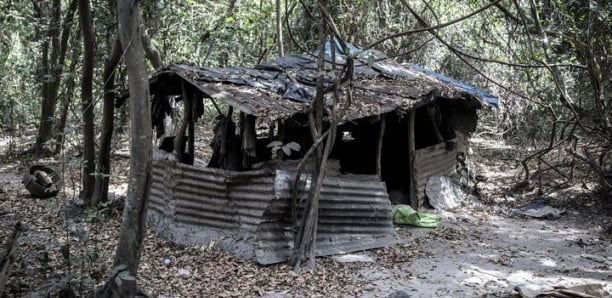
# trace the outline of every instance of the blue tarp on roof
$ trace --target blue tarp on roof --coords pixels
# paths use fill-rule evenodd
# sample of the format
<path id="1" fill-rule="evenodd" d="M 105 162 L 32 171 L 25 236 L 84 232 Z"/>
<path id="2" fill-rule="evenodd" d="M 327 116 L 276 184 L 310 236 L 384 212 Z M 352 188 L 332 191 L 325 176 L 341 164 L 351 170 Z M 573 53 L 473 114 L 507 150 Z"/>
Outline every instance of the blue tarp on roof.
<path id="1" fill-rule="evenodd" d="M 405 63 L 402 66 L 408 67 L 413 70 L 419 72 L 432 76 L 444 82 L 459 88 L 471 94 L 473 94 L 479 97 L 486 102 L 496 107 L 500 106 L 498 97 L 492 95 L 482 89 L 469 84 L 447 76 L 441 73 L 427 69 L 415 64 Z M 345 54 L 340 43 L 336 38 L 332 40 L 328 40 L 325 44 L 325 53 L 331 56 L 331 48 L 335 46 L 335 53 L 339 55 L 345 55 Z M 369 50 L 357 55 L 360 57 L 367 57 L 371 55 L 377 60 L 385 58 L 380 56 L 381 52 L 373 50 Z M 361 48 L 351 43 L 345 43 L 350 54 L 361 51 Z M 316 55 L 318 51 L 314 51 L 313 54 Z"/>
<path id="2" fill-rule="evenodd" d="M 473 86 L 461 81 L 452 78 L 438 72 L 426 69 L 418 65 L 407 63 L 401 65 L 403 65 L 408 67 L 412 69 L 435 77 L 444 82 L 451 84 L 464 90 L 472 94 L 475 94 L 493 106 L 498 107 L 499 101 L 498 97 L 494 96 L 490 94 L 484 90 Z"/>
<path id="3" fill-rule="evenodd" d="M 342 55 L 346 55 L 345 54 L 340 43 L 337 39 L 333 39 L 333 41 L 335 48 L 335 53 Z M 346 43 L 347 48 L 349 52 L 350 53 L 357 52 L 361 50 L 360 48 L 350 43 Z M 325 44 L 325 52 L 326 54 L 331 56 L 331 52 L 332 44 L 331 46 L 332 41 L 328 40 Z M 315 50 L 313 53 L 315 55 L 319 52 Z"/>

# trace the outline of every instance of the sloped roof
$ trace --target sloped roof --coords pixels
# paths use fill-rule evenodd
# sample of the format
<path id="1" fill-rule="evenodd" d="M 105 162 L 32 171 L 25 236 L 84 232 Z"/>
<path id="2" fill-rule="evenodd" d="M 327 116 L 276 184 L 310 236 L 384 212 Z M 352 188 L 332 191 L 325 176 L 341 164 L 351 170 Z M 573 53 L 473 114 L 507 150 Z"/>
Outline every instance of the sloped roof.
<path id="1" fill-rule="evenodd" d="M 316 56 L 309 54 L 283 56 L 273 61 L 263 63 L 254 68 L 244 68 L 240 67 L 220 68 L 201 67 L 182 64 L 173 64 L 155 74 L 151 80 L 151 92 L 154 94 L 162 90 L 163 94 L 173 94 L 180 95 L 180 83 L 176 79 L 182 79 L 197 88 L 207 96 L 232 106 L 245 113 L 272 119 L 283 119 L 308 110 L 316 91 Z M 431 94 L 448 98 L 464 99 L 479 106 L 483 99 L 482 94 L 445 81 L 433 75 L 408 66 L 402 65 L 376 51 L 366 51 L 355 59 L 354 76 L 352 82 L 352 103 L 343 120 L 351 120 L 386 113 L 397 109 L 412 110 L 435 99 Z M 329 57 L 325 64 L 326 73 L 325 85 L 331 85 L 335 80 L 334 76 L 340 76 L 345 60 L 342 55 L 338 55 L 334 65 Z M 334 99 L 331 93 L 326 96 L 326 104 L 331 104 Z M 346 92 L 347 88 L 341 88 L 341 96 Z"/>
<path id="2" fill-rule="evenodd" d="M 403 63 L 402 65 L 415 70 L 435 77 L 444 82 L 451 84 L 468 92 L 477 96 L 489 104 L 498 107 L 499 105 L 499 101 L 498 97 L 490 94 L 486 91 L 480 88 L 473 86 L 469 84 L 447 76 L 441 73 L 434 71 L 426 69 L 418 65 L 414 64 L 407 63 Z"/>

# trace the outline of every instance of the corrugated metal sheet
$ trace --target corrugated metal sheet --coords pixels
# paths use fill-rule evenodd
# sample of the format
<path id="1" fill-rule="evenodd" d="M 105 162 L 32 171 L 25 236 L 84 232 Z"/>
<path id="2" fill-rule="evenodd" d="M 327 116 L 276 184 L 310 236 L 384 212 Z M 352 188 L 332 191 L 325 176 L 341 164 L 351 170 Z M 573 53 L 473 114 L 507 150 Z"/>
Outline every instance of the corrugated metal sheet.
<path id="1" fill-rule="evenodd" d="M 390 245 L 393 241 L 391 237 L 393 230 L 391 214 L 391 207 L 384 183 L 374 180 L 363 180 L 338 177 L 326 177 L 321 192 L 319 215 L 316 246 L 317 255 L 328 255 L 355 251 Z M 276 174 L 275 187 L 276 195 L 271 207 L 264 215 L 265 220 L 257 230 L 257 244 L 256 257 L 259 262 L 265 264 L 280 262 L 288 259 L 293 250 L 294 236 L 291 229 L 292 223 L 287 221 L 287 214 L 290 210 L 289 202 L 291 186 L 296 174 L 290 172 L 278 170 Z M 300 198 L 306 198 L 310 185 L 310 179 L 308 175 L 304 175 L 302 179 L 302 185 L 307 185 L 300 191 Z M 298 214 L 303 213 L 300 208 Z"/>
<path id="2" fill-rule="evenodd" d="M 415 153 L 415 176 L 417 183 L 417 195 L 419 199 L 419 206 L 421 206 L 425 196 L 425 185 L 429 177 L 436 176 L 448 176 L 454 171 L 454 167 L 456 163 L 456 150 L 446 150 L 446 143 L 440 143 L 435 145 L 417 150 Z"/>
<path id="3" fill-rule="evenodd" d="M 290 185 L 295 174 L 279 170 L 275 172 L 264 170 L 245 172 L 237 172 L 215 169 L 196 167 L 165 160 L 154 160 L 152 189 L 149 209 L 157 216 L 163 216 L 174 224 L 194 227 L 200 229 L 214 229 L 222 231 L 230 238 L 240 234 L 241 239 L 252 239 L 253 250 L 258 261 L 264 265 L 284 261 L 292 253 L 293 235 L 293 223 L 291 219 L 290 200 Z M 322 190 L 319 213 L 319 222 L 317 242 L 317 253 L 323 255 L 388 246 L 392 241 L 391 207 L 384 183 L 374 180 L 361 180 L 357 178 L 326 177 Z M 300 191 L 300 197 L 306 197 L 307 189 Z M 301 180 L 308 185 L 306 176 Z M 157 231 L 163 234 L 169 230 Z"/>
<path id="4" fill-rule="evenodd" d="M 273 195 L 273 174 L 269 171 L 234 172 L 210 168 L 201 168 L 169 161 L 155 160 L 154 165 L 151 199 L 151 209 L 162 212 L 167 216 L 171 216 L 178 223 L 238 231 L 240 229 L 254 231 L 259 223 L 261 217 Z"/>

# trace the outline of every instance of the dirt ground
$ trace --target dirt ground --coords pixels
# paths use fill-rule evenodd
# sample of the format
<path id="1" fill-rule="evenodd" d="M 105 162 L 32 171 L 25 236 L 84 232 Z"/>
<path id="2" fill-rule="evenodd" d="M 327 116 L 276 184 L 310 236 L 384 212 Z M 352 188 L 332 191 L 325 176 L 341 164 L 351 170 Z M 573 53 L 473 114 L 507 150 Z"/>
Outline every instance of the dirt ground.
<path id="1" fill-rule="evenodd" d="M 445 224 L 433 231 L 405 228 L 398 228 L 399 232 L 421 249 L 429 252 L 426 256 L 411 259 L 392 268 L 362 269 L 359 274 L 367 284 L 363 297 L 383 297 L 396 291 L 402 291 L 413 297 L 504 297 L 513 295 L 515 286 L 523 284 L 542 284 L 568 286 L 595 283 L 603 284 L 610 293 L 612 289 L 612 248 L 610 236 L 602 237 L 602 218 L 570 211 L 559 219 L 538 220 L 486 214 L 475 205 L 458 212 L 446 214 Z"/>
<path id="2" fill-rule="evenodd" d="M 588 284 L 601 284 L 607 292 L 612 293 L 612 236 L 607 229 L 612 223 L 609 194 L 595 193 L 593 185 L 579 182 L 561 187 L 551 178 L 539 184 L 541 192 L 514 188 L 520 174 L 514 155 L 516 149 L 502 143 L 476 139 L 471 163 L 475 172 L 486 176 L 488 180 L 480 184 L 481 198 L 467 197 L 461 209 L 439 212 L 443 217 L 443 223 L 435 229 L 395 226 L 396 234 L 400 243 L 393 246 L 353 254 L 370 257 L 371 261 L 344 263 L 332 257 L 318 258 L 316 271 L 296 275 L 286 264 L 261 266 L 251 261 L 240 260 L 219 250 L 213 243 L 199 247 L 180 246 L 148 235 L 145 241 L 138 281 L 145 292 L 154 297 L 389 297 L 515 297 L 515 286 L 526 284 L 569 286 Z M 25 229 L 19 241 L 16 260 L 4 294 L 8 297 L 29 297 L 54 296 L 67 285 L 79 296 L 87 296 L 103 282 L 112 262 L 121 215 L 114 204 L 83 212 L 75 204 L 78 191 L 78 154 L 67 154 L 51 159 L 34 159 L 8 151 L 9 138 L 5 133 L 0 141 L 0 244 L 6 244 L 15 222 L 21 221 Z M 21 184 L 21 176 L 32 163 L 47 163 L 62 171 L 65 183 L 64 191 L 56 198 L 41 200 L 30 198 Z M 116 200 L 126 193 L 127 158 L 115 155 L 111 190 Z M 538 219 L 521 215 L 519 207 L 538 200 L 563 212 L 559 218 Z"/>

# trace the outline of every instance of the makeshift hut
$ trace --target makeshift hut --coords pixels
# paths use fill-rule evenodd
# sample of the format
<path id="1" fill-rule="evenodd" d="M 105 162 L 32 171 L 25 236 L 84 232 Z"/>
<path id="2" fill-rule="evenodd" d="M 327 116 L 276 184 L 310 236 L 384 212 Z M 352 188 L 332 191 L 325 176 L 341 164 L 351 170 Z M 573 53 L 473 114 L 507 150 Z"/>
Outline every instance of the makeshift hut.
<path id="1" fill-rule="evenodd" d="M 154 169 L 148 223 L 158 234 L 181 243 L 202 244 L 215 243 L 230 251 L 266 264 L 284 261 L 292 254 L 296 220 L 301 214 L 302 202 L 310 186 L 310 176 L 302 175 L 298 183 L 297 198 L 292 196 L 297 164 L 313 142 L 308 125 L 307 112 L 315 95 L 317 71 L 315 54 L 285 56 L 253 67 L 213 68 L 174 64 L 154 74 L 150 81 L 153 121 L 158 137 L 172 135 L 162 147 L 175 154 L 154 154 Z M 477 111 L 486 102 L 497 104 L 496 99 L 480 90 L 413 65 L 402 65 L 376 51 L 362 51 L 355 60 L 354 75 L 350 85 L 352 99 L 338 127 L 338 137 L 334 144 L 322 191 L 316 246 L 317 255 L 335 254 L 386 246 L 394 242 L 391 214 L 391 203 L 408 203 L 417 208 L 424 203 L 424 187 L 428 177 L 450 175 L 457 161 L 457 152 L 467 145 L 467 136 L 476 129 Z M 217 110 L 212 143 L 196 144 L 195 122 L 203 117 L 205 104 Z M 325 84 L 330 85 L 346 60 L 340 48 L 336 48 L 335 59 L 327 56 Z M 172 113 L 175 102 L 182 102 L 182 114 L 177 131 L 168 133 L 164 120 Z M 202 163 L 195 154 L 195 146 L 212 146 L 213 155 Z M 325 104 L 333 104 L 334 97 L 327 95 Z M 344 97 L 349 91 L 344 87 L 339 90 Z"/>

